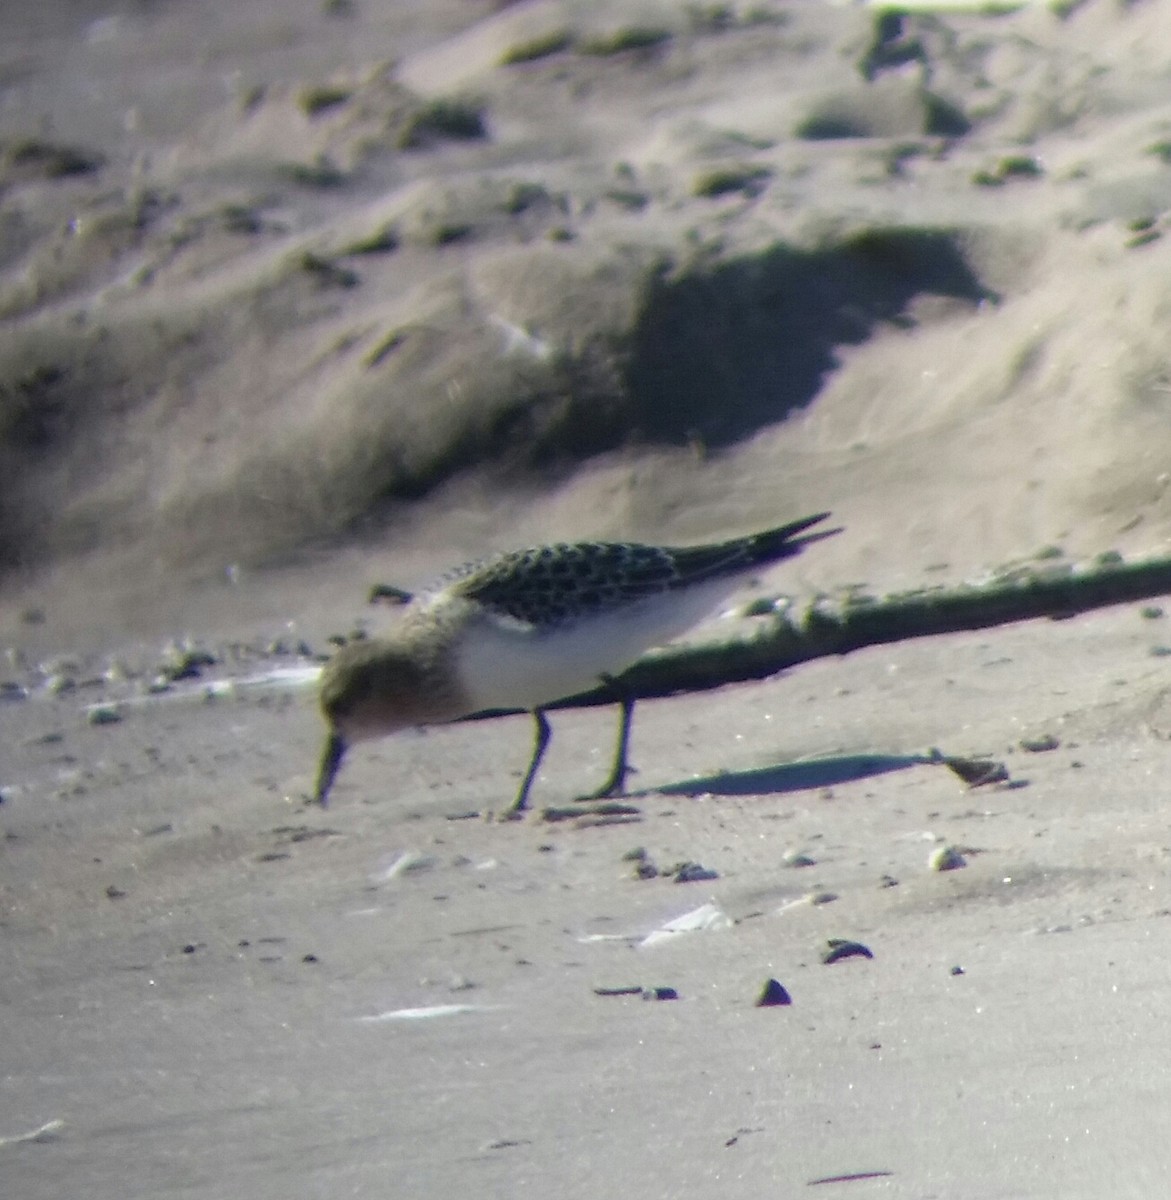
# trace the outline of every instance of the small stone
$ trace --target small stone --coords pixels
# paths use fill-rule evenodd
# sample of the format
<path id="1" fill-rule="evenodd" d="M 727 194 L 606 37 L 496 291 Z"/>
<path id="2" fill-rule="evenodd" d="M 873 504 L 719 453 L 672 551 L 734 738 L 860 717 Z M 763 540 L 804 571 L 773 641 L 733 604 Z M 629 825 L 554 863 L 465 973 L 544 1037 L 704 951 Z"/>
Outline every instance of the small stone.
<path id="1" fill-rule="evenodd" d="M 1048 733 L 1034 739 L 1022 739 L 1019 743 L 1021 750 L 1032 753 L 1041 753 L 1058 749 L 1061 743 L 1054 735 Z"/>
<path id="2" fill-rule="evenodd" d="M 658 877 L 659 873 L 658 869 L 653 863 L 647 862 L 639 862 L 636 866 L 634 872 L 634 877 L 639 880 L 648 880 Z"/>
<path id="3" fill-rule="evenodd" d="M 677 1000 L 679 997 L 677 990 L 671 987 L 656 987 L 643 989 L 642 994 L 643 1000 L 664 1001 Z"/>
<path id="4" fill-rule="evenodd" d="M 940 846 L 930 856 L 928 862 L 929 869 L 936 871 L 948 871 L 966 867 L 967 863 L 962 853 L 956 848 L 952 846 Z"/>
<path id="5" fill-rule="evenodd" d="M 704 867 L 700 863 L 690 862 L 684 862 L 676 867 L 672 873 L 676 883 L 685 883 L 715 880 L 719 878 L 718 872 Z"/>
<path id="6" fill-rule="evenodd" d="M 756 1007 L 788 1006 L 792 1004 L 791 996 L 780 982 L 774 978 L 769 978 L 764 986 L 760 995 L 755 1003 Z"/>
<path id="7" fill-rule="evenodd" d="M 122 715 L 117 706 L 110 704 L 95 706 L 89 710 L 87 719 L 89 724 L 97 726 L 117 723 L 122 720 Z"/>
<path id="8" fill-rule="evenodd" d="M 950 975 L 955 976 L 961 976 L 965 974 L 963 967 L 955 964 L 950 970 Z"/>
<path id="9" fill-rule="evenodd" d="M 852 957 L 862 957 L 873 960 L 873 953 L 868 947 L 861 943 L 845 939 L 830 939 L 827 943 L 828 948 L 822 957 L 822 963 L 828 965 Z"/>
<path id="10" fill-rule="evenodd" d="M 803 852 L 793 851 L 783 855 L 782 861 L 783 865 L 789 868 L 801 868 L 816 866 L 816 860 Z"/>
<path id="11" fill-rule="evenodd" d="M 940 760 L 967 785 L 972 788 L 1008 781 L 1010 776 L 1004 764 L 994 760 L 973 759 L 956 757 L 947 757 Z"/>
<path id="12" fill-rule="evenodd" d="M 109 885 L 105 890 L 106 895 L 109 899 L 114 900 L 124 898 L 128 893 L 114 885 Z"/>
<path id="13" fill-rule="evenodd" d="M 647 861 L 648 853 L 644 847 L 639 846 L 628 851 L 622 856 L 622 861 L 637 862 Z"/>
<path id="14" fill-rule="evenodd" d="M 1148 605 L 1141 608 L 1140 614 L 1143 619 L 1154 620 L 1163 618 L 1165 614 L 1163 607 L 1156 605 Z"/>

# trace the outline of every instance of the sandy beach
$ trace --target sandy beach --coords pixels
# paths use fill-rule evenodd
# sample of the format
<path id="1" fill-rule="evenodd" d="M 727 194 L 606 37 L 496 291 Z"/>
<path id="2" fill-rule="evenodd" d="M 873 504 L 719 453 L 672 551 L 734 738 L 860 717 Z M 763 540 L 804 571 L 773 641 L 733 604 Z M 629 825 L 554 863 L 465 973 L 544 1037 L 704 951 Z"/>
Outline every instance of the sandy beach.
<path id="1" fill-rule="evenodd" d="M 0 1194 L 17 1198 L 445 1196 L 878 1196 L 975 1200 L 1156 1195 L 1168 1171 L 1162 1018 L 1167 990 L 1171 629 L 1161 601 L 867 649 L 760 681 L 639 704 L 632 743 L 634 793 L 622 818 L 547 820 L 606 774 L 615 713 L 561 711 L 526 821 L 502 823 L 531 748 L 524 715 L 414 731 L 356 749 L 325 811 L 308 803 L 324 732 L 310 677 L 338 637 L 379 632 L 396 614 L 366 599 L 376 582 L 413 589 L 449 566 L 489 552 L 568 538 L 709 541 L 829 509 L 845 531 L 737 593 L 694 639 L 751 633 L 750 599 L 959 586 L 1006 567 L 1166 556 L 1171 545 L 1168 318 L 1171 307 L 1171 3 L 1094 0 L 994 12 L 881 10 L 865 5 L 481 2 L 62 0 L 0 13 Z M 935 753 L 1003 763 L 1000 780 L 969 788 Z M 757 1006 L 770 979 L 792 1003 Z"/>

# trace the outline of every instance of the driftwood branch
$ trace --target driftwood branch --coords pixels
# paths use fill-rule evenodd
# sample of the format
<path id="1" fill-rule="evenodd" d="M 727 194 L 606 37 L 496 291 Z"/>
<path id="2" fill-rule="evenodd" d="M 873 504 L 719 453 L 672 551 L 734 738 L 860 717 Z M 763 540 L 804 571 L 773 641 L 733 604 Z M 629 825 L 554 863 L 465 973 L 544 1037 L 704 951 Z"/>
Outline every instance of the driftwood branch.
<path id="1" fill-rule="evenodd" d="M 623 694 L 639 699 L 712 689 L 731 683 L 762 679 L 813 659 L 844 655 L 865 647 L 1037 619 L 1064 619 L 1101 607 L 1134 602 L 1171 593 L 1171 559 L 1163 558 L 1130 564 L 1110 562 L 1078 570 L 1039 567 L 1022 569 L 983 585 L 933 589 L 876 599 L 848 595 L 840 600 L 819 600 L 800 613 L 771 613 L 752 634 L 711 643 L 667 647 L 650 653 L 631 666 L 615 683 L 554 703 L 550 708 L 576 708 L 616 703 Z M 502 715 L 496 711 L 476 716 Z"/>

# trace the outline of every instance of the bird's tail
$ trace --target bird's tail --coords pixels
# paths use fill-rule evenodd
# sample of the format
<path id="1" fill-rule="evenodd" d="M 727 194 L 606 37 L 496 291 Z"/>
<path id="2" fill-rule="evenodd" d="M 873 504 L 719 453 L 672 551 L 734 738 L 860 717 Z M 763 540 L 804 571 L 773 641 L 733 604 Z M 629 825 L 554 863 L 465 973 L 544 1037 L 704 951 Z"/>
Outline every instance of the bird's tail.
<path id="1" fill-rule="evenodd" d="M 803 532 L 831 517 L 828 511 L 807 517 L 777 528 L 750 535 L 738 540 L 743 546 L 742 552 L 747 560 L 752 563 L 767 564 L 799 554 L 805 546 L 842 532 L 842 527 L 838 527 L 807 533 Z"/>
<path id="2" fill-rule="evenodd" d="M 776 528 L 721 543 L 680 548 L 671 552 L 678 574 L 676 586 L 732 574 L 759 565 L 764 566 L 798 555 L 805 546 L 842 532 L 840 527 L 808 533 L 803 532 L 831 516 L 827 511 Z"/>

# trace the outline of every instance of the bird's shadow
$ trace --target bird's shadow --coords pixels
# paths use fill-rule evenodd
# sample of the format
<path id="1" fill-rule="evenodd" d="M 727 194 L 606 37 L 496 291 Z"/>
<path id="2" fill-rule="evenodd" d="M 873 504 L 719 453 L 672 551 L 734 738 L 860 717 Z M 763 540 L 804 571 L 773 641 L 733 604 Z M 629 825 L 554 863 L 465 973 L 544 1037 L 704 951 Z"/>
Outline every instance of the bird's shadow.
<path id="1" fill-rule="evenodd" d="M 871 755 L 841 755 L 685 780 L 660 786 L 636 794 L 643 796 L 658 794 L 694 796 L 705 795 L 739 796 L 744 795 L 782 794 L 826 787 L 878 776 L 920 765 L 938 765 L 940 758 L 923 755 Z"/>

